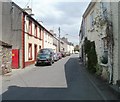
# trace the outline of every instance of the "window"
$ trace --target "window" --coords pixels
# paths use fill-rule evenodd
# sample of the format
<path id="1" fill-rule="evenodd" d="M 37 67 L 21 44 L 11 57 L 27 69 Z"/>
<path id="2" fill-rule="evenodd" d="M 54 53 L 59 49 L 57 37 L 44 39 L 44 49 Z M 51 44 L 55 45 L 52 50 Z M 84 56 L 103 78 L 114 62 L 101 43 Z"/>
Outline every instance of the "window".
<path id="1" fill-rule="evenodd" d="M 29 20 L 29 34 L 33 35 L 32 34 L 32 22 L 33 21 Z"/>
<path id="2" fill-rule="evenodd" d="M 106 19 L 108 15 L 107 11 L 108 13 L 107 9 L 109 8 L 109 3 L 107 2 L 100 2 L 100 6 L 102 14 L 101 14 L 104 19 Z"/>
<path id="3" fill-rule="evenodd" d="M 93 28 L 93 24 L 94 18 L 94 10 L 90 15 L 90 27 Z"/>
<path id="4" fill-rule="evenodd" d="M 32 44 L 29 44 L 28 47 L 28 60 L 32 60 Z"/>
<path id="5" fill-rule="evenodd" d="M 37 25 L 35 25 L 35 32 L 34 30 L 35 34 L 35 37 L 37 37 Z"/>
<path id="6" fill-rule="evenodd" d="M 39 28 L 39 35 L 40 33 L 39 37 L 41 40 L 41 28 Z"/>
<path id="7" fill-rule="evenodd" d="M 42 28 L 41 31 L 41 39 L 43 39 L 44 30 Z"/>
<path id="8" fill-rule="evenodd" d="M 107 51 L 108 50 L 107 43 L 107 38 L 102 38 L 104 51 Z"/>
<path id="9" fill-rule="evenodd" d="M 39 46 L 39 50 L 41 50 L 41 46 Z"/>

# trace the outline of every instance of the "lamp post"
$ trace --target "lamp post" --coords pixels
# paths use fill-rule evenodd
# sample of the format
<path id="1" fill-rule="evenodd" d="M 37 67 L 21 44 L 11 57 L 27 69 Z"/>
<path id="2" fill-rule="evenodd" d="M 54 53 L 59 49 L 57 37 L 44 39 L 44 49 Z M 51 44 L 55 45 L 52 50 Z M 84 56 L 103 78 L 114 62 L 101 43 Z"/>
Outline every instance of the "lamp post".
<path id="1" fill-rule="evenodd" d="M 58 28 L 59 34 L 59 53 L 61 51 L 60 48 L 60 27 Z"/>

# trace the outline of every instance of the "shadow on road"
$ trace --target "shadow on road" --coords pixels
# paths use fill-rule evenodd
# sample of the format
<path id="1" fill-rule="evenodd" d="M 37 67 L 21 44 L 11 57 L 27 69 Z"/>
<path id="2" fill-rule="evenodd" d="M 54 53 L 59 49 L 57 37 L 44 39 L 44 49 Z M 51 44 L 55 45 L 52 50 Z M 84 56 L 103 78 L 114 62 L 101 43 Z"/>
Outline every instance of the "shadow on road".
<path id="1" fill-rule="evenodd" d="M 25 87 L 13 86 L 9 86 L 8 90 L 2 94 L 3 101 L 4 100 L 102 100 L 101 96 L 95 91 L 94 92 L 94 88 L 82 72 L 82 65 L 79 65 L 78 57 L 73 57 L 68 60 L 64 66 L 65 67 L 65 71 L 67 83 L 68 88 L 53 88 L 31 87 Z"/>

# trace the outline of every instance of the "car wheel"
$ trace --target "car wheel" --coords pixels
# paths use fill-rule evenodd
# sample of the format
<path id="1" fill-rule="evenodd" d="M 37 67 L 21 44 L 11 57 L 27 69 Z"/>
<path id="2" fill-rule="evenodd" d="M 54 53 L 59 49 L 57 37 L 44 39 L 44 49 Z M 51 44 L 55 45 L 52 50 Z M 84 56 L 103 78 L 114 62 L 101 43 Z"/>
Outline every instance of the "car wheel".
<path id="1" fill-rule="evenodd" d="M 35 63 L 35 66 L 38 66 L 38 63 Z"/>
<path id="2" fill-rule="evenodd" d="M 49 64 L 51 66 L 53 63 L 51 60 Z"/>

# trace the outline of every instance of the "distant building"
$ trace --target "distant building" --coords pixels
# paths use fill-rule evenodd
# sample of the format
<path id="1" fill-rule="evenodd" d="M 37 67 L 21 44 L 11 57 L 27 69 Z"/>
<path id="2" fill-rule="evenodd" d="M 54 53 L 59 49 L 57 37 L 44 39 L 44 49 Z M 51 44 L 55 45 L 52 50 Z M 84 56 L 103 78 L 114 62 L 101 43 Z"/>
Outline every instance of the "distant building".
<path id="1" fill-rule="evenodd" d="M 64 52 L 74 53 L 74 45 L 70 42 L 69 42 L 67 38 L 64 37 L 60 39 L 63 41 L 63 46 Z"/>

